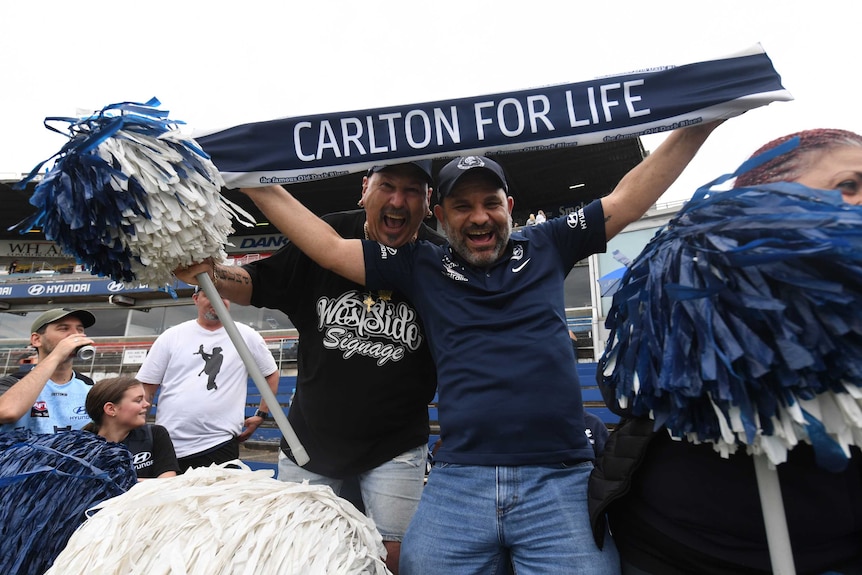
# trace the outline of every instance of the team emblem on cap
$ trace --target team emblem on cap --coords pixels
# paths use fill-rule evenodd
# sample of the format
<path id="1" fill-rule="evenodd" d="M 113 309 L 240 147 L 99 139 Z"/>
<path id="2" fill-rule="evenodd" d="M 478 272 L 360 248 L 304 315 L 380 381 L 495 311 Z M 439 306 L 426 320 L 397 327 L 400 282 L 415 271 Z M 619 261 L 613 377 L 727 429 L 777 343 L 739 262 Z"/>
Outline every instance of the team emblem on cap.
<path id="1" fill-rule="evenodd" d="M 485 165 L 484 161 L 480 157 L 474 156 L 467 156 L 460 159 L 457 165 L 458 168 L 462 170 L 468 170 L 472 168 L 480 167 L 484 167 Z"/>

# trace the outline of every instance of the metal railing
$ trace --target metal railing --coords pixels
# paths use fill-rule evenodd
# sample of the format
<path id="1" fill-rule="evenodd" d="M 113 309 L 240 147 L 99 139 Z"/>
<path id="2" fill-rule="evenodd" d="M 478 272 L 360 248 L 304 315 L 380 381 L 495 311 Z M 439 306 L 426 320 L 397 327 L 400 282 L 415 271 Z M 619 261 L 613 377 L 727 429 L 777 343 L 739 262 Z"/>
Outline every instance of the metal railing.
<path id="1" fill-rule="evenodd" d="M 142 341 L 127 341 L 95 342 L 96 353 L 90 361 L 75 360 L 74 365 L 77 370 L 90 376 L 95 380 L 122 375 L 134 375 L 139 369 L 142 361 L 154 340 Z M 295 375 L 297 343 L 299 339 L 295 336 L 265 336 L 264 339 L 282 375 Z M 3 374 L 14 373 L 20 369 L 21 360 L 33 354 L 28 342 L 23 340 L 5 340 L 0 343 L 0 368 Z"/>

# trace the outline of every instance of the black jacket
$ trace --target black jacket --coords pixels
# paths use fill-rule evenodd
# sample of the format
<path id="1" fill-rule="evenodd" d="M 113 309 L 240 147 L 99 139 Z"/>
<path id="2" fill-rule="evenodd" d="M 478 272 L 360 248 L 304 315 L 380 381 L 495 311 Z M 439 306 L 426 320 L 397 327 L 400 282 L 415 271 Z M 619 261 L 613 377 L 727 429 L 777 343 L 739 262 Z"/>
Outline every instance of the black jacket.
<path id="1" fill-rule="evenodd" d="M 633 473 L 638 468 L 646 453 L 650 441 L 654 435 L 653 429 L 654 421 L 643 418 L 629 418 L 621 421 L 608 439 L 601 457 L 597 458 L 588 486 L 588 506 L 594 538 L 599 548 L 602 548 L 606 531 L 606 512 L 611 503 L 625 495 L 629 490 Z"/>

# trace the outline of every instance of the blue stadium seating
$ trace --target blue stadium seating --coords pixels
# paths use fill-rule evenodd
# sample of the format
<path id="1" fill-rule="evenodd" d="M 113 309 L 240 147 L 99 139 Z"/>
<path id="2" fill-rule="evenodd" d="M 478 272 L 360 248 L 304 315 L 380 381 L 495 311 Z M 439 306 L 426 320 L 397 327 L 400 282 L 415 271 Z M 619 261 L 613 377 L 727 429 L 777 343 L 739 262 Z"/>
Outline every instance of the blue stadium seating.
<path id="1" fill-rule="evenodd" d="M 289 410 L 289 405 L 296 386 L 296 376 L 282 376 L 279 380 L 279 387 L 276 396 L 283 411 L 287 414 Z M 251 441 L 268 442 L 278 443 L 281 438 L 281 433 L 274 421 L 270 419 L 258 428 L 249 440 Z M 245 412 L 245 417 L 251 417 L 259 407 L 261 400 L 261 395 L 256 385 L 250 377 L 248 381 L 247 398 Z"/>
<path id="2" fill-rule="evenodd" d="M 596 381 L 596 372 L 598 364 L 594 362 L 588 363 L 578 363 L 577 366 L 578 375 L 581 387 L 584 406 L 586 410 L 596 415 L 611 429 L 619 422 L 619 416 L 611 412 L 606 406 Z"/>
<path id="3" fill-rule="evenodd" d="M 618 416 L 612 413 L 605 405 L 596 382 L 596 373 L 597 365 L 594 361 L 590 363 L 578 363 L 577 368 L 585 409 L 598 416 L 611 430 L 619 420 Z M 280 380 L 277 398 L 283 410 L 287 413 L 290 400 L 296 385 L 296 376 L 282 376 Z M 278 442 L 281 438 L 281 434 L 273 420 L 269 420 L 257 429 L 251 440 L 262 442 Z M 430 449 L 439 437 L 437 397 L 436 393 L 429 407 L 429 417 L 432 433 L 428 440 Z M 260 394 L 255 384 L 249 378 L 248 387 L 248 398 L 245 412 L 247 417 L 252 416 L 260 404 Z M 269 464 L 258 464 L 264 466 Z"/>

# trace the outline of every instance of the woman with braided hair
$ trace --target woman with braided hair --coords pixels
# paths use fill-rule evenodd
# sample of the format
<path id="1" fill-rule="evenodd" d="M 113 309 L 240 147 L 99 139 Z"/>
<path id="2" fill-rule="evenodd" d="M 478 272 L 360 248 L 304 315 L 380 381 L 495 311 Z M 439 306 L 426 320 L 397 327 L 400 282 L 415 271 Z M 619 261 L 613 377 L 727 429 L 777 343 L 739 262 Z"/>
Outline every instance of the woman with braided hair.
<path id="1" fill-rule="evenodd" d="M 721 574 L 730 575 L 771 573 L 769 552 L 752 457 L 743 448 L 723 458 L 712 444 L 673 439 L 667 431 L 670 419 L 655 432 L 655 419 L 632 414 L 632 404 L 623 410 L 608 373 L 617 367 L 606 362 L 611 345 L 597 371 L 607 405 L 624 418 L 612 433 L 590 479 L 589 502 L 594 535 L 600 546 L 606 520 L 620 554 L 623 575 Z M 858 445 L 851 445 L 845 469 L 835 472 L 819 467 L 815 448 L 802 441 L 787 453 L 787 461 L 777 466 L 796 570 L 800 575 L 825 573 L 862 574 L 862 455 Z M 790 134 L 764 145 L 751 158 L 771 153 L 779 155 L 737 176 L 733 192 L 747 188 L 769 190 L 768 184 L 791 181 L 808 187 L 794 187 L 791 193 L 803 198 L 799 205 L 821 195 L 821 190 L 839 190 L 844 203 L 862 205 L 862 136 L 845 130 L 817 129 Z M 834 211 L 847 210 L 833 192 Z M 783 154 L 777 147 L 799 142 Z M 711 198 L 720 201 L 720 191 Z"/>
<path id="2" fill-rule="evenodd" d="M 836 189 L 841 191 L 844 202 L 855 205 L 862 204 L 862 189 L 859 184 L 862 167 L 862 136 L 849 131 L 837 129 L 813 129 L 787 135 L 776 139 L 764 145 L 751 156 L 756 157 L 777 147 L 795 138 L 799 138 L 799 143 L 797 147 L 777 157 L 738 176 L 733 186 L 737 188 L 782 181 L 795 182 L 817 189 Z"/>

